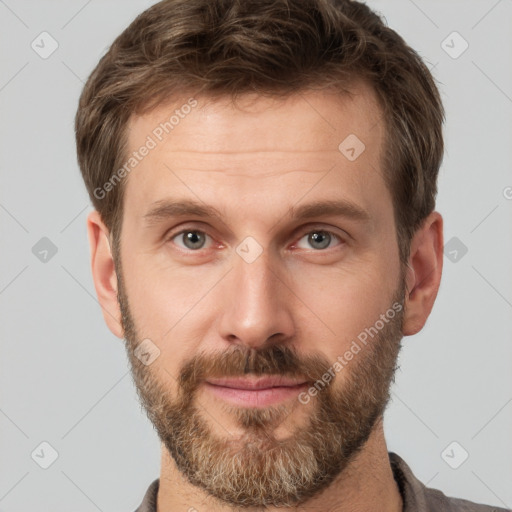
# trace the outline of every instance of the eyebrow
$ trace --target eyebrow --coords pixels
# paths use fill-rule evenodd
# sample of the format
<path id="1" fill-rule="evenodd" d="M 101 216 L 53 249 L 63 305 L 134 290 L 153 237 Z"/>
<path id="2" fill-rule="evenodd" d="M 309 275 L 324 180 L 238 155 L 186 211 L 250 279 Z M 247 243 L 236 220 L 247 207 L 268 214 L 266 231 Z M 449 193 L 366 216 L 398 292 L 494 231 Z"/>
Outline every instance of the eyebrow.
<path id="1" fill-rule="evenodd" d="M 143 217 L 147 224 L 150 225 L 156 224 L 167 219 L 176 217 L 193 216 L 208 218 L 222 219 L 222 214 L 215 208 L 211 206 L 190 200 L 183 200 L 175 201 L 167 199 L 155 202 L 152 207 Z"/>
<path id="2" fill-rule="evenodd" d="M 212 206 L 191 200 L 184 200 L 174 201 L 170 199 L 165 199 L 153 203 L 152 207 L 143 217 L 147 225 L 153 225 L 171 218 L 189 216 L 193 216 L 205 218 L 213 218 L 222 221 L 223 217 L 222 213 L 217 209 Z M 344 200 L 327 200 L 291 207 L 286 217 L 298 220 L 304 220 L 315 217 L 326 216 L 334 216 L 345 217 L 352 220 L 360 222 L 369 222 L 371 217 L 367 210 L 350 201 Z"/>

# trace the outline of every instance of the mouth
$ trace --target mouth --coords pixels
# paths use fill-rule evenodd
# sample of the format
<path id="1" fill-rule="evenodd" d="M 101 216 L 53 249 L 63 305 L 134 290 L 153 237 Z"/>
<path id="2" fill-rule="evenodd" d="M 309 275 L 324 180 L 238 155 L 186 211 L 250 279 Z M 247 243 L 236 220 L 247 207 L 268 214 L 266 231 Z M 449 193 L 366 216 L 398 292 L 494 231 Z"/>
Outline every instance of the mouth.
<path id="1" fill-rule="evenodd" d="M 204 384 L 207 390 L 219 398 L 232 404 L 245 407 L 264 407 L 282 402 L 292 398 L 296 398 L 299 393 L 307 388 L 309 384 L 305 379 L 280 376 L 265 376 L 256 378 L 215 378 L 207 379 Z"/>

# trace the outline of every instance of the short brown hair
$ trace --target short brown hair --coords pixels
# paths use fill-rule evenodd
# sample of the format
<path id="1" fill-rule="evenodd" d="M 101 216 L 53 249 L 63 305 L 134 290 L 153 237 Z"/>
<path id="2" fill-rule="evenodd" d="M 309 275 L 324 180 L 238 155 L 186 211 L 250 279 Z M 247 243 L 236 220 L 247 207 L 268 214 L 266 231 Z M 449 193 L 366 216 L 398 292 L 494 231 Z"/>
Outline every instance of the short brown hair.
<path id="1" fill-rule="evenodd" d="M 81 95 L 75 121 L 78 161 L 91 200 L 114 239 L 114 253 L 119 246 L 123 206 L 123 182 L 113 188 L 101 199 L 94 191 L 103 186 L 123 164 L 126 152 L 127 126 L 131 115 L 146 112 L 173 96 L 186 93 L 236 97 L 248 92 L 269 96 L 283 96 L 317 87 L 330 87 L 346 93 L 346 87 L 355 77 L 368 81 L 376 92 L 382 109 L 385 132 L 382 159 L 383 176 L 392 195 L 401 263 L 407 263 L 412 236 L 435 206 L 438 173 L 444 152 L 442 129 L 445 114 L 438 90 L 430 72 L 417 53 L 373 11 L 363 3 L 351 0 L 164 0 L 154 5 L 136 18 L 113 43 L 90 76 Z"/>

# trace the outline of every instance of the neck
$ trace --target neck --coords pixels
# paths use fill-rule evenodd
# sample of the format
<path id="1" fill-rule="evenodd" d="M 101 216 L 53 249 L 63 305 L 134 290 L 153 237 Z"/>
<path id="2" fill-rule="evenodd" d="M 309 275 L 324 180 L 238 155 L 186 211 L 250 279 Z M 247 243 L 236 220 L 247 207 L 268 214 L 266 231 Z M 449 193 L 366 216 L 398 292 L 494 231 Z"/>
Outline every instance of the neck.
<path id="1" fill-rule="evenodd" d="M 378 510 L 385 512 L 402 512 L 402 499 L 391 468 L 384 436 L 382 418 L 375 426 L 370 437 L 361 450 L 348 466 L 333 482 L 329 487 L 303 504 L 290 508 L 266 506 L 265 510 L 269 512 L 282 512 L 286 510 L 300 512 L 311 512 L 321 510 L 332 512 L 367 512 Z M 241 509 L 229 506 L 210 496 L 201 489 L 190 484 L 179 471 L 164 446 L 162 444 L 160 483 L 157 502 L 157 512 L 166 512 L 171 510 L 225 512 L 237 512 Z M 244 512 L 256 512 L 258 508 L 243 508 Z"/>

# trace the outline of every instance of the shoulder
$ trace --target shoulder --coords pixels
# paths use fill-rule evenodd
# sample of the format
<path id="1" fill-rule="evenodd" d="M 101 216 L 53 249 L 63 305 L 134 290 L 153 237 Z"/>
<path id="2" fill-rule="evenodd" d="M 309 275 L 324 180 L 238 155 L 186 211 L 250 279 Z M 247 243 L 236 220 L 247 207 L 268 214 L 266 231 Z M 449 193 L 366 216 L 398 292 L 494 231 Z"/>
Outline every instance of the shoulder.
<path id="1" fill-rule="evenodd" d="M 480 504 L 457 498 L 448 497 L 442 492 L 436 489 L 428 488 L 420 481 L 415 477 L 410 468 L 403 459 L 393 452 L 389 452 L 389 458 L 394 477 L 401 493 L 404 504 L 404 512 L 511 512 L 510 509 L 496 507 Z"/>
<path id="2" fill-rule="evenodd" d="M 156 512 L 157 498 L 159 486 L 159 479 L 156 479 L 151 483 L 146 492 L 142 502 L 139 507 L 134 512 Z"/>
<path id="3" fill-rule="evenodd" d="M 435 489 L 426 488 L 427 502 L 430 508 L 426 510 L 430 510 L 434 511 L 445 510 L 451 512 L 510 512 L 510 509 L 507 509 L 481 504 L 458 498 L 448 497 L 441 492 Z"/>

